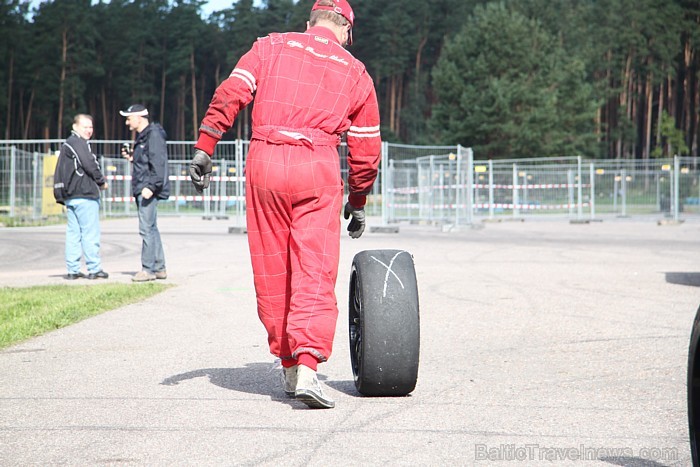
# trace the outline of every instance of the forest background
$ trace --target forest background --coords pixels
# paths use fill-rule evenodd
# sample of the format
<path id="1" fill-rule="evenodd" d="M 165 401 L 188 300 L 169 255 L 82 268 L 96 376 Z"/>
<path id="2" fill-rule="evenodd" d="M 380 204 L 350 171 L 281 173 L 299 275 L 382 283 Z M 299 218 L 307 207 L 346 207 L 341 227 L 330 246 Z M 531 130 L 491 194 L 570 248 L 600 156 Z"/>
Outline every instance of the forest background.
<path id="1" fill-rule="evenodd" d="M 348 49 L 365 64 L 374 80 L 380 103 L 383 140 L 411 144 L 459 144 L 472 147 L 478 158 L 507 158 L 565 156 L 637 159 L 678 155 L 698 156 L 700 97 L 700 3 L 696 0 L 528 0 L 506 1 L 448 0 L 352 0 L 355 13 L 354 44 Z M 74 113 L 85 112 L 95 116 L 95 139 L 131 139 L 118 111 L 133 103 L 145 103 L 173 140 L 193 140 L 214 91 L 256 39 L 270 32 L 303 31 L 313 0 L 240 0 L 203 18 L 201 1 L 53 0 L 34 7 L 26 0 L 0 0 L 0 131 L 5 139 L 46 139 L 67 137 Z M 249 138 L 250 109 L 245 109 L 224 139 Z"/>

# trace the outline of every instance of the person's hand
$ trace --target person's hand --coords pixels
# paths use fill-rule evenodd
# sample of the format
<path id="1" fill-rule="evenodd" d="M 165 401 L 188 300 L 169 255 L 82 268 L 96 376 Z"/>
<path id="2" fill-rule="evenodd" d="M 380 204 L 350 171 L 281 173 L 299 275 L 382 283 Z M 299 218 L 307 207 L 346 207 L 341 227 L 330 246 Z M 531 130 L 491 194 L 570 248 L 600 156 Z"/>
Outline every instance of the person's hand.
<path id="1" fill-rule="evenodd" d="M 100 190 L 104 191 L 108 189 L 109 187 L 108 183 L 106 181 L 102 186 L 98 187 L 100 188 Z"/>
<path id="2" fill-rule="evenodd" d="M 153 192 L 148 187 L 144 187 L 141 192 L 141 194 L 142 198 L 147 200 L 151 198 L 153 196 Z"/>
<path id="3" fill-rule="evenodd" d="M 346 202 L 344 209 L 344 218 L 349 219 L 352 215 L 352 219 L 349 224 L 347 228 L 350 237 L 354 239 L 359 238 L 364 231 L 365 227 L 365 213 L 364 208 L 356 208 L 351 205 L 350 202 Z"/>
<path id="4" fill-rule="evenodd" d="M 207 189 L 209 185 L 212 168 L 212 162 L 210 156 L 202 150 L 196 149 L 192 161 L 191 160 L 189 171 L 191 180 L 197 192 L 202 193 L 204 189 Z"/>
<path id="5" fill-rule="evenodd" d="M 129 143 L 124 143 L 121 148 L 121 156 L 131 162 L 132 160 L 133 162 L 133 151 L 130 146 Z"/>

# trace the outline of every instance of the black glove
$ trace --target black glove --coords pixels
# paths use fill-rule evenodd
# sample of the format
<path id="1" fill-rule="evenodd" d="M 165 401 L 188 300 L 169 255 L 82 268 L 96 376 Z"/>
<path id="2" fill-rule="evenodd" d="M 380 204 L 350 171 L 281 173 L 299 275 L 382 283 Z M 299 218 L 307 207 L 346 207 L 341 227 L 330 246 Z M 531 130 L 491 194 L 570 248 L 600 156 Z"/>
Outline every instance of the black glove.
<path id="1" fill-rule="evenodd" d="M 197 192 L 202 193 L 204 189 L 207 189 L 209 185 L 212 168 L 212 161 L 208 154 L 201 150 L 197 149 L 196 148 L 192 161 L 191 160 L 189 171 L 191 180 Z"/>
<path id="2" fill-rule="evenodd" d="M 365 213 L 364 208 L 356 208 L 351 205 L 350 202 L 346 202 L 344 209 L 344 218 L 348 220 L 351 215 L 352 219 L 347 228 L 350 237 L 355 239 L 360 237 L 364 231 L 365 227 Z"/>

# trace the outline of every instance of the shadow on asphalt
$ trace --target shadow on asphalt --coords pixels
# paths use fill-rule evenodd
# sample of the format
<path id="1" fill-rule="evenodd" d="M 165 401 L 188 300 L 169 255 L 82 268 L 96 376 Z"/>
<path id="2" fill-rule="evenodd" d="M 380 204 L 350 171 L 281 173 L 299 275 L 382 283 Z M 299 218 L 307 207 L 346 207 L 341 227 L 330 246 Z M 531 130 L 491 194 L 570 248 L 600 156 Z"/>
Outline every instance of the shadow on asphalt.
<path id="1" fill-rule="evenodd" d="M 282 393 L 278 373 L 270 363 L 251 363 L 242 368 L 210 368 L 194 370 L 169 377 L 163 380 L 160 384 L 171 386 L 176 385 L 183 381 L 203 377 L 207 377 L 211 383 L 222 388 L 242 392 L 264 395 L 276 398 Z"/>
<path id="2" fill-rule="evenodd" d="M 666 282 L 679 285 L 684 285 L 691 286 L 700 287 L 700 272 L 666 272 L 665 277 Z"/>
<path id="3" fill-rule="evenodd" d="M 350 396 L 355 397 L 362 397 L 360 393 L 356 389 L 354 381 L 325 381 L 326 385 L 338 391 Z"/>
<path id="4" fill-rule="evenodd" d="M 187 380 L 204 377 L 208 378 L 211 383 L 219 387 L 230 390 L 267 396 L 276 401 L 288 403 L 297 409 L 299 403 L 286 397 L 282 390 L 280 369 L 275 365 L 268 362 L 248 363 L 244 368 L 210 368 L 194 370 L 169 377 L 162 381 L 161 385 L 173 386 Z M 355 390 L 354 381 L 328 381 L 326 376 L 319 373 L 317 378 L 334 389 L 351 396 L 360 397 L 359 393 Z"/>

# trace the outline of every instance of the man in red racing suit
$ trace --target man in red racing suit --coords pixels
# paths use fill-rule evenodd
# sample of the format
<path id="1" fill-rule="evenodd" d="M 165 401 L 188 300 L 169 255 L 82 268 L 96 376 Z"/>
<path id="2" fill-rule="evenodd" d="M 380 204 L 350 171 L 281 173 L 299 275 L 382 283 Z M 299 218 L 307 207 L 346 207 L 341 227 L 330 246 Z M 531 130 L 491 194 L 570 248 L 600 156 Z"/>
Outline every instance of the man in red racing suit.
<path id="1" fill-rule="evenodd" d="M 347 132 L 349 197 L 344 209 L 346 219 L 353 217 L 348 228 L 351 237 L 358 238 L 364 230 L 366 197 L 375 181 L 380 157 L 379 111 L 373 82 L 362 63 L 345 50 L 344 45 L 351 41 L 354 15 L 346 0 L 317 0 L 313 7 L 306 33 L 275 33 L 257 40 L 236 65 L 231 74 L 216 90 L 202 123 L 190 170 L 192 180 L 199 192 L 208 186 L 215 145 L 232 125 L 238 112 L 256 97 L 252 115 L 252 137 L 246 163 L 247 228 L 259 316 L 267 331 L 270 351 L 281 359 L 285 377 L 284 389 L 288 396 L 295 397 L 313 408 L 332 408 L 335 402 L 323 392 L 316 376 L 317 364 L 326 361 L 331 354 L 338 312 L 334 291 L 339 259 L 340 213 L 343 201 L 343 184 L 340 174 L 338 148 L 341 134 Z"/>

